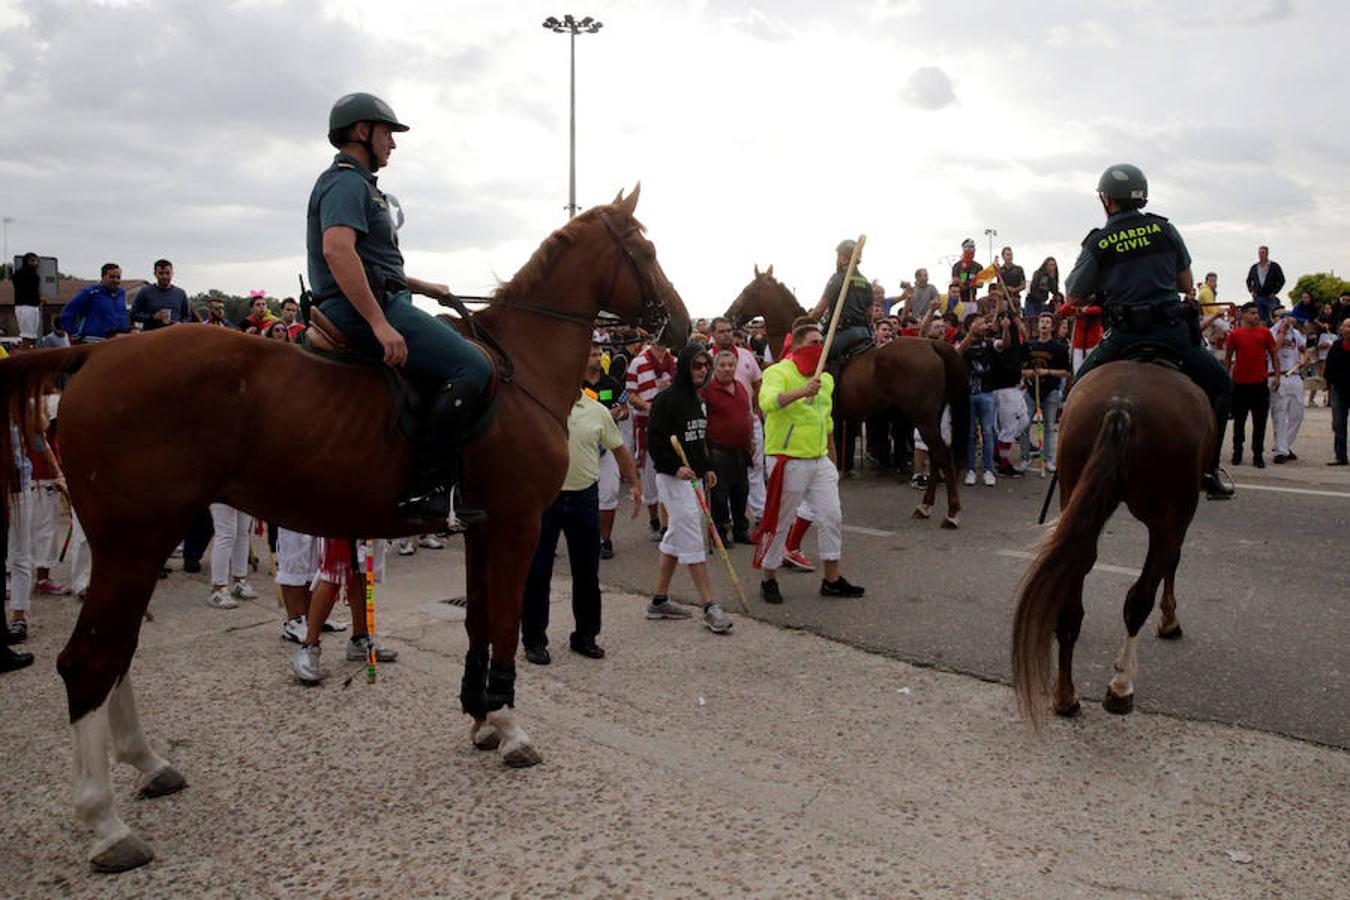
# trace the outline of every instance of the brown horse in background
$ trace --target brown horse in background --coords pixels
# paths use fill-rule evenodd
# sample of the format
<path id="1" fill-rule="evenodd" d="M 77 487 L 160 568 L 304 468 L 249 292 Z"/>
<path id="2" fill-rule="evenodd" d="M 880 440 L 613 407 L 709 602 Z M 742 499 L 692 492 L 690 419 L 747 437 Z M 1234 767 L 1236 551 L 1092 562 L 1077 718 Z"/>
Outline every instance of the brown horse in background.
<path id="1" fill-rule="evenodd" d="M 146 863 L 154 854 L 116 813 L 109 779 L 108 732 L 117 759 L 139 768 L 141 794 L 156 797 L 185 787 L 184 777 L 152 750 L 140 728 L 128 671 L 159 570 L 196 511 L 217 500 L 301 533 L 340 538 L 404 536 L 425 530 L 425 524 L 400 521 L 394 503 L 410 472 L 413 452 L 398 430 L 391 392 L 377 366 L 336 363 L 296 347 L 215 328 L 182 326 L 64 350 L 34 351 L 0 362 L 0 392 L 8 401 L 10 422 L 22 422 L 46 381 L 60 372 L 74 372 L 61 404 L 62 449 L 69 490 L 92 551 L 92 579 L 72 635 L 59 658 L 75 737 L 77 817 L 96 832 L 90 859 L 96 869 L 116 872 Z M 638 190 L 623 201 L 589 210 L 549 237 L 474 323 L 503 350 L 499 408 L 487 432 L 464 450 L 465 501 L 488 512 L 488 519 L 466 531 L 468 652 L 461 689 L 462 708 L 472 716 L 471 737 L 480 748 L 498 748 L 508 765 L 532 765 L 540 758 L 513 717 L 515 660 L 524 585 L 544 509 L 557 497 L 568 464 L 567 420 L 584 373 L 595 318 L 600 309 L 666 331 L 677 346 L 688 336 L 688 317 L 634 214 Z M 0 456 L 11 458 L 10 429 L 0 427 Z M 256 467 L 258 458 L 287 461 L 285 466 Z"/>
<path id="2" fill-rule="evenodd" d="M 1184 375 L 1159 365 L 1121 360 L 1100 367 L 1075 384 L 1063 409 L 1057 458 L 1062 513 L 1029 571 L 1016 609 L 1012 635 L 1012 669 L 1021 713 L 1039 725 L 1050 680 L 1050 635 L 1057 637 L 1059 658 L 1053 696 L 1053 711 L 1062 716 L 1074 716 L 1081 709 L 1072 678 L 1073 651 L 1083 617 L 1082 593 L 1084 580 L 1096 561 L 1099 535 L 1121 501 L 1148 528 L 1149 544 L 1143 571 L 1127 593 L 1123 611 L 1127 634 L 1102 705 L 1110 712 L 1123 714 L 1132 711 L 1136 662 L 1135 638 L 1151 611 L 1160 580 L 1164 585 L 1157 635 L 1166 639 L 1180 638 L 1182 630 L 1175 613 L 1174 581 L 1186 532 L 1197 508 L 1201 476 L 1216 439 L 1215 421 L 1205 394 Z"/>
<path id="3" fill-rule="evenodd" d="M 969 378 L 964 362 L 950 344 L 920 338 L 900 337 L 883 346 L 873 347 L 847 363 L 839 377 L 833 400 L 837 421 L 858 421 L 872 415 L 898 409 L 912 421 L 929 449 L 934 476 L 930 478 L 921 502 L 912 515 L 916 518 L 930 518 L 935 501 L 938 471 L 942 472 L 947 488 L 948 513 L 941 526 L 958 528 L 960 507 L 958 474 L 966 451 L 970 423 Z M 755 276 L 728 309 L 725 315 L 739 326 L 755 315 L 764 315 L 771 348 L 777 357 L 793 320 L 806 314 L 790 290 L 772 276 L 772 265 L 762 274 L 756 265 Z M 949 445 L 940 432 L 943 407 L 950 407 L 952 441 Z M 784 329 L 775 335 L 774 328 Z"/>

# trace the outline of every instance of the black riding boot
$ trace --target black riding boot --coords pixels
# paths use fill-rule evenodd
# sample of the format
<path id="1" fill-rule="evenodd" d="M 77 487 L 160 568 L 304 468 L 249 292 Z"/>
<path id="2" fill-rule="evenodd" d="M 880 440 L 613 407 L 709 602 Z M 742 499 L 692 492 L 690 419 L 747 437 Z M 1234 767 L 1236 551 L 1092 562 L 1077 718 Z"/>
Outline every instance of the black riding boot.
<path id="1" fill-rule="evenodd" d="M 454 490 L 460 474 L 460 452 L 464 442 L 466 429 L 481 413 L 480 393 L 472 388 L 447 382 L 429 404 L 429 410 L 414 451 L 414 469 L 410 486 L 396 505 L 400 515 L 407 520 L 443 525 L 448 521 L 452 510 L 452 495 L 458 499 L 459 493 Z M 463 524 L 472 524 L 486 520 L 483 511 L 464 507 L 456 503 L 453 509 L 456 518 Z"/>
<path id="2" fill-rule="evenodd" d="M 1229 499 L 1235 494 L 1235 487 L 1219 478 L 1220 455 L 1226 433 L 1227 422 L 1230 413 L 1231 395 L 1228 391 L 1210 398 L 1217 425 L 1216 442 L 1206 471 L 1202 476 L 1202 486 L 1206 491 L 1208 499 Z"/>

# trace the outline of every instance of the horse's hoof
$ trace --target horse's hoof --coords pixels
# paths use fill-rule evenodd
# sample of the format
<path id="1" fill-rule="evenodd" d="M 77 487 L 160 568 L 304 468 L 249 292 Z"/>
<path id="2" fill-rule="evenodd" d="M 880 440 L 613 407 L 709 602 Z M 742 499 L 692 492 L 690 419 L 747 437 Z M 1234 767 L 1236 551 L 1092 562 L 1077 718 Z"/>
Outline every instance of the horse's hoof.
<path id="1" fill-rule="evenodd" d="M 955 516 L 946 516 L 941 524 L 942 528 L 951 530 L 955 530 L 959 528 L 959 517 Z"/>
<path id="2" fill-rule="evenodd" d="M 927 519 L 931 517 L 932 509 L 933 508 L 920 505 L 913 510 L 912 518 L 917 519 Z"/>
<path id="3" fill-rule="evenodd" d="M 154 854 L 148 844 L 134 834 L 128 834 L 106 850 L 92 857 L 90 861 L 93 871 L 100 873 L 118 873 L 139 867 L 153 860 Z"/>
<path id="4" fill-rule="evenodd" d="M 503 762 L 508 766 L 514 768 L 523 768 L 533 766 L 542 762 L 542 757 L 530 744 L 522 743 L 503 753 Z"/>
<path id="5" fill-rule="evenodd" d="M 170 795 L 178 792 L 187 787 L 187 783 L 183 775 L 171 766 L 166 766 L 141 786 L 138 795 L 142 798 L 154 798 Z"/>
<path id="6" fill-rule="evenodd" d="M 1081 704 L 1076 698 L 1071 705 L 1065 708 L 1054 707 L 1054 713 L 1058 716 L 1065 718 L 1075 718 L 1081 715 Z"/>
<path id="7" fill-rule="evenodd" d="M 1133 709 L 1133 694 L 1122 697 L 1118 696 L 1108 687 L 1106 694 L 1103 701 L 1103 707 L 1107 712 L 1118 715 L 1125 715 L 1131 713 Z"/>
<path id="8" fill-rule="evenodd" d="M 1182 627 L 1179 624 L 1171 629 L 1165 631 L 1160 627 L 1158 631 L 1158 638 L 1166 640 L 1175 640 L 1180 639 L 1183 635 Z"/>
<path id="9" fill-rule="evenodd" d="M 500 734 L 494 726 L 485 724 L 471 730 L 471 739 L 475 747 L 480 750 L 487 751 L 496 750 L 500 745 Z"/>

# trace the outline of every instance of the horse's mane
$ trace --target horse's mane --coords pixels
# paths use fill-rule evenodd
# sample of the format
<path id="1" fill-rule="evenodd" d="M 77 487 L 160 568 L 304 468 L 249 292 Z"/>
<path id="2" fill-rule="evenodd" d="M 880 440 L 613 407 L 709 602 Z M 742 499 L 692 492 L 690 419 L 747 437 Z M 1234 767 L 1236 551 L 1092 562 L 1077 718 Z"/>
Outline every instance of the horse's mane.
<path id="1" fill-rule="evenodd" d="M 499 284 L 493 295 L 497 301 L 522 300 L 532 295 L 565 246 L 573 242 L 588 223 L 598 218 L 601 212 L 614 212 L 613 204 L 590 209 L 578 215 L 545 239 L 530 258 L 509 281 Z"/>

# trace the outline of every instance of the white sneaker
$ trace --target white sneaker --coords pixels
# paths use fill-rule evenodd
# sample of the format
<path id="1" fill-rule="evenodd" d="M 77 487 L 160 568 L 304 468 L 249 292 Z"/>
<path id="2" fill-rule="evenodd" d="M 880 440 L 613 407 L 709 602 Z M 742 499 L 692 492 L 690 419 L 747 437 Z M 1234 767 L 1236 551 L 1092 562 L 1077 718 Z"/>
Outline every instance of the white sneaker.
<path id="1" fill-rule="evenodd" d="M 339 621 L 330 616 L 321 627 L 323 632 L 338 632 L 345 631 L 349 627 L 347 623 Z"/>
<path id="2" fill-rule="evenodd" d="M 446 545 L 434 535 L 429 534 L 421 536 L 418 542 L 418 547 L 431 550 L 439 550 L 444 549 Z"/>
<path id="3" fill-rule="evenodd" d="M 291 663 L 292 672 L 298 680 L 305 684 L 316 685 L 320 683 L 322 679 L 320 664 L 321 649 L 319 645 L 312 646 L 302 646 L 293 657 Z"/>
<path id="4" fill-rule="evenodd" d="M 398 544 L 397 553 L 401 556 L 410 556 L 415 554 L 416 548 L 412 540 L 408 538 L 399 540 Z"/>
<path id="5" fill-rule="evenodd" d="M 299 644 L 303 643 L 307 635 L 307 621 L 304 615 L 284 621 L 281 631 L 281 639 Z"/>
<path id="6" fill-rule="evenodd" d="M 221 609 L 228 609 L 235 608 L 239 605 L 237 600 L 225 589 L 220 589 L 212 592 L 208 600 L 208 604 L 214 608 Z"/>
<path id="7" fill-rule="evenodd" d="M 996 479 L 993 473 L 988 470 L 984 470 L 982 478 L 984 486 L 992 487 L 996 485 Z"/>
<path id="8" fill-rule="evenodd" d="M 347 645 L 346 657 L 348 661 L 366 660 L 371 640 L 368 635 L 352 636 Z M 377 662 L 395 662 L 399 653 L 395 650 L 382 646 L 377 637 L 374 642 Z"/>
<path id="9" fill-rule="evenodd" d="M 245 581 L 235 581 L 231 588 L 231 593 L 234 598 L 245 600 L 256 600 L 259 596 L 257 592 Z"/>
<path id="10" fill-rule="evenodd" d="M 974 486 L 976 483 L 976 476 L 974 470 L 967 470 L 963 480 L 963 483 L 967 486 Z"/>
<path id="11" fill-rule="evenodd" d="M 1057 471 L 1057 467 L 1055 461 L 1048 461 L 1046 464 L 1046 470 L 1053 473 Z"/>

